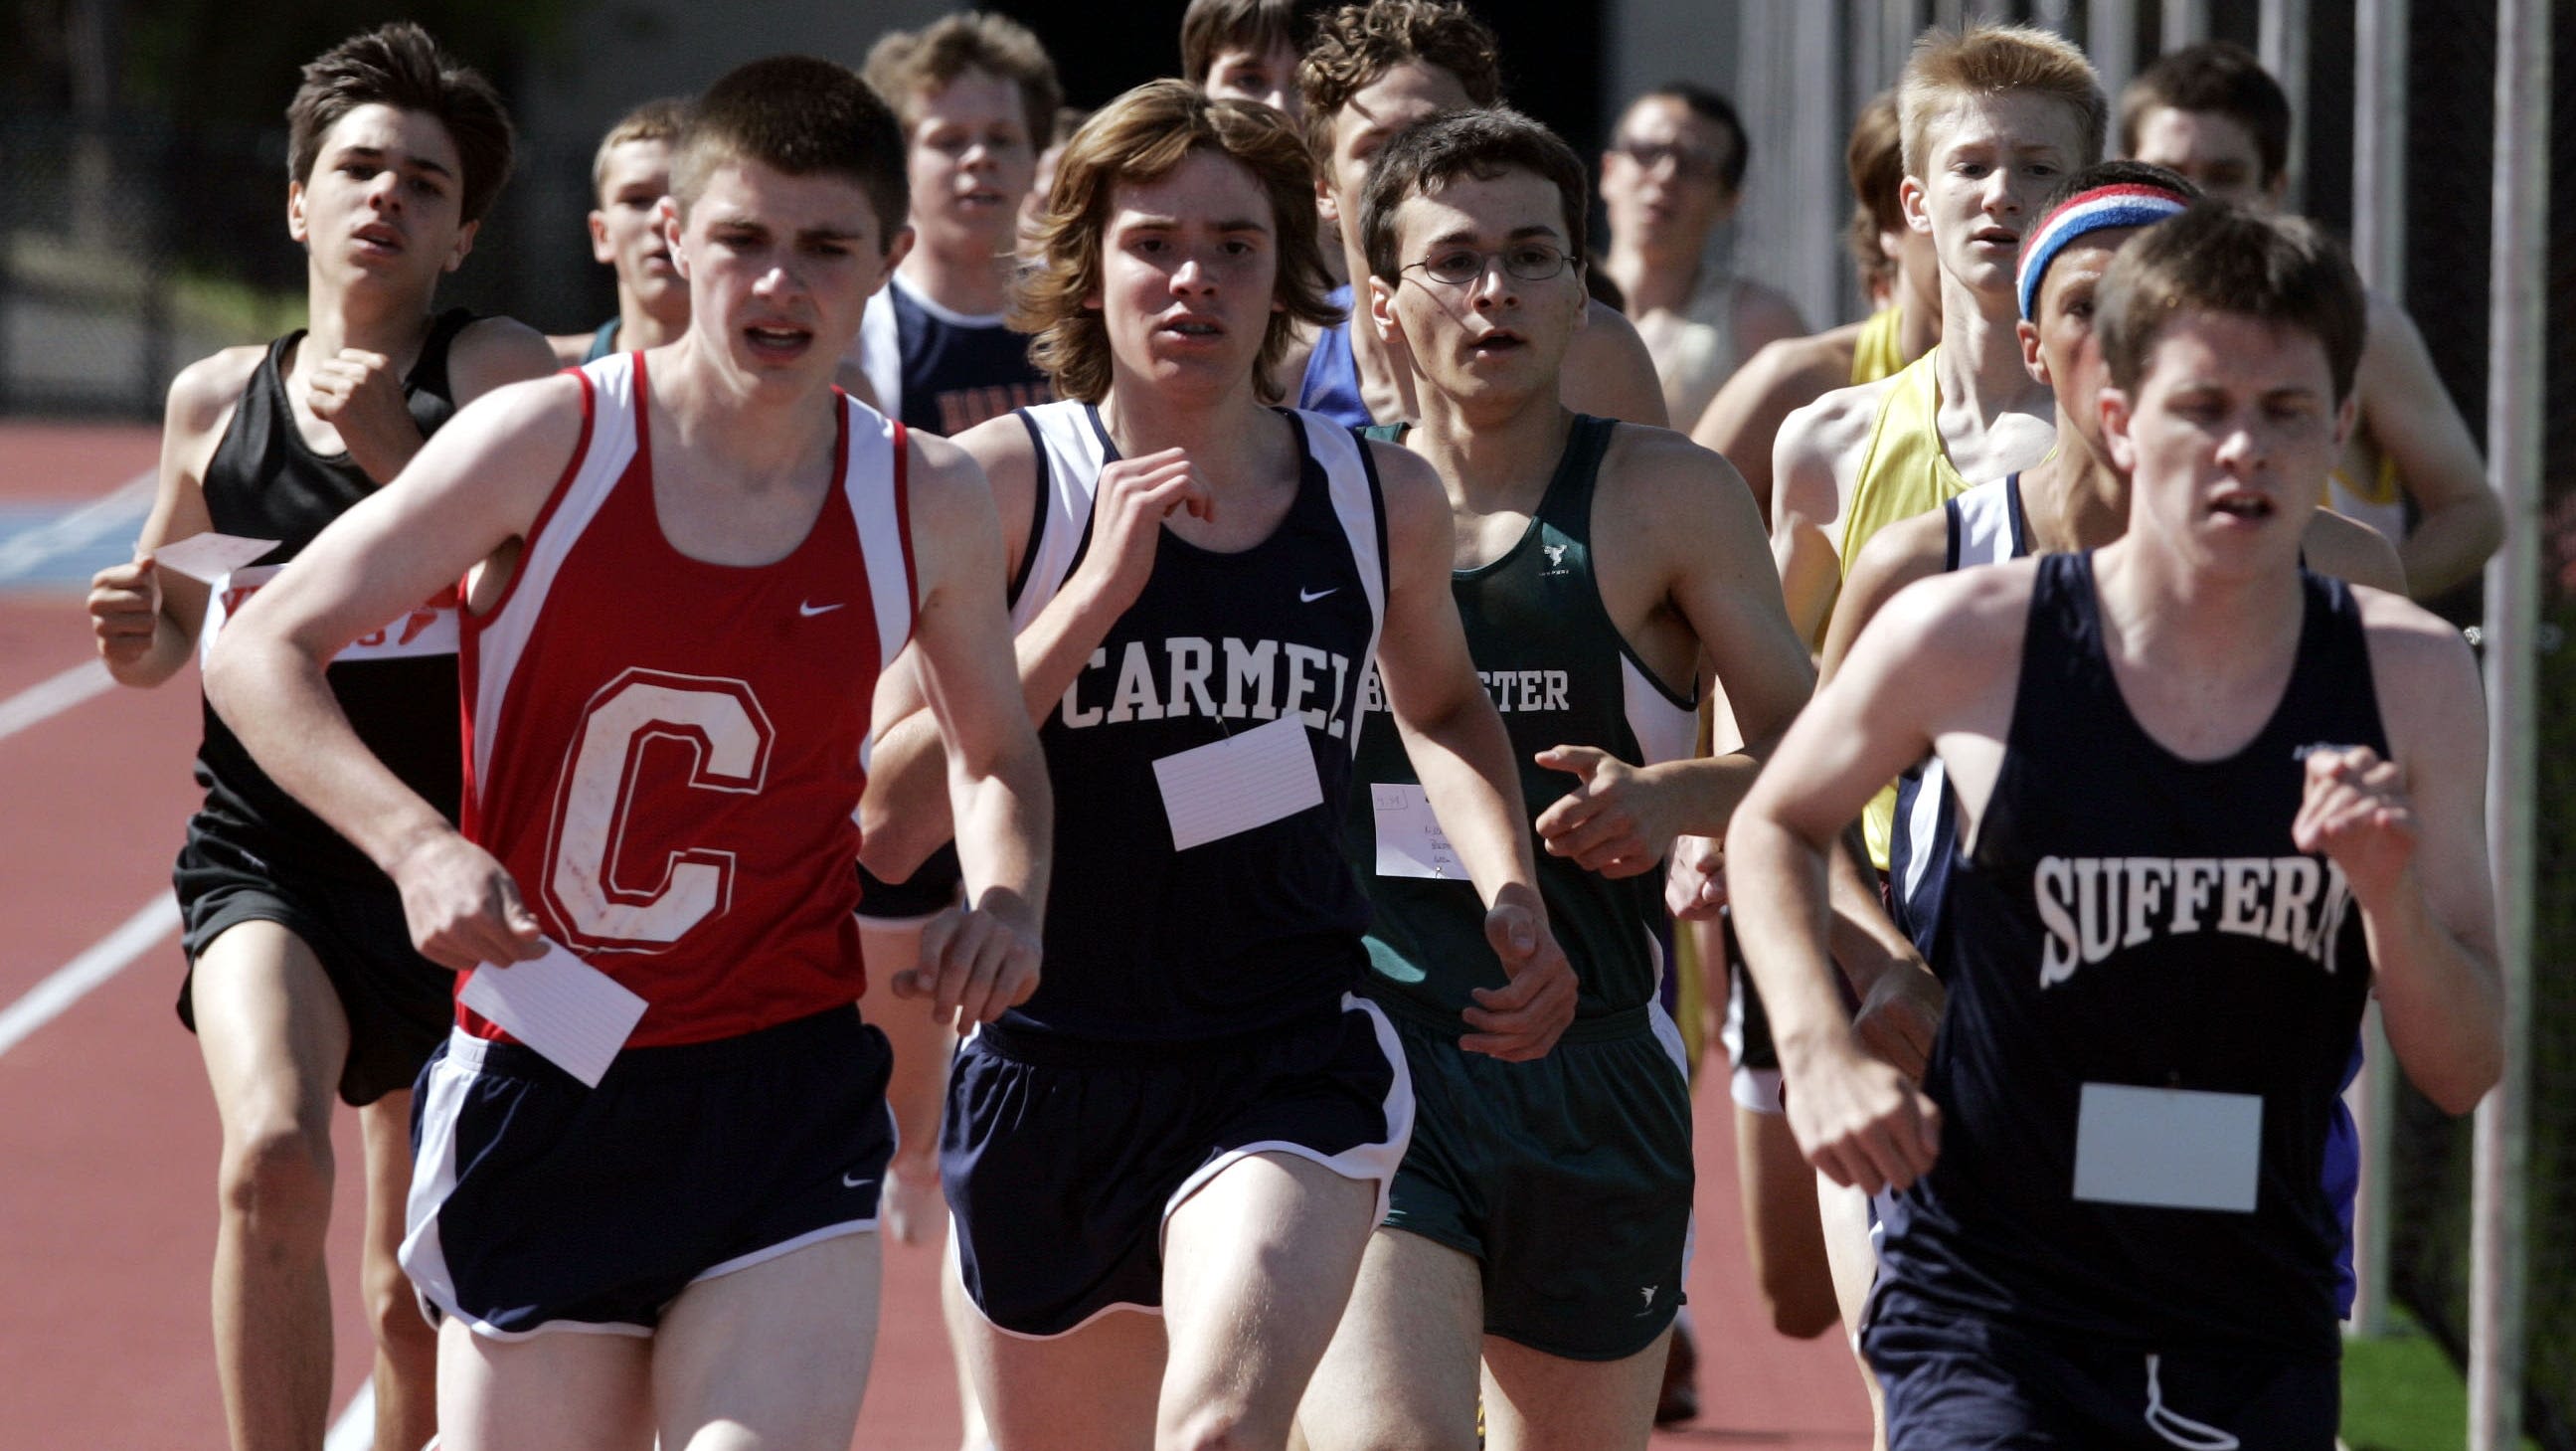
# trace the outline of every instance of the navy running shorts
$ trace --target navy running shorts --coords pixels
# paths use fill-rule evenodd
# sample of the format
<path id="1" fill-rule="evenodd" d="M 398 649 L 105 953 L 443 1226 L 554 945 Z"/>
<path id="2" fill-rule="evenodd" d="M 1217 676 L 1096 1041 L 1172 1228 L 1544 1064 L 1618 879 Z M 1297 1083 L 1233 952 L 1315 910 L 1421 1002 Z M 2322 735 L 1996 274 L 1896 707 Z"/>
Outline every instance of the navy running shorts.
<path id="1" fill-rule="evenodd" d="M 941 1150 L 942 1174 L 956 1229 L 964 1287 L 987 1321 L 1004 1332 L 1031 1338 L 1063 1335 L 1116 1308 L 1160 1310 L 1163 1223 L 1187 1197 L 1232 1163 L 1263 1152 L 1294 1155 L 1379 1187 L 1378 1219 L 1413 1126 L 1412 1088 L 1393 1029 L 1378 1006 L 1345 994 L 1340 1009 L 1302 1023 L 1236 1038 L 1176 1044 L 1073 1040 L 985 1026 L 962 1045 L 950 1076 Z"/>
<path id="2" fill-rule="evenodd" d="M 414 1105 L 415 1165 L 401 1260 L 433 1319 L 454 1315 L 480 1334 L 514 1339 L 558 1328 L 649 1336 L 665 1310 L 690 1284 L 749 1267 L 823 1240 L 876 1228 L 880 1187 L 896 1138 L 884 1095 L 892 1058 L 885 1037 L 850 1006 L 710 1043 L 625 1049 L 594 1090 L 522 1046 L 454 1034 L 425 1068 Z"/>

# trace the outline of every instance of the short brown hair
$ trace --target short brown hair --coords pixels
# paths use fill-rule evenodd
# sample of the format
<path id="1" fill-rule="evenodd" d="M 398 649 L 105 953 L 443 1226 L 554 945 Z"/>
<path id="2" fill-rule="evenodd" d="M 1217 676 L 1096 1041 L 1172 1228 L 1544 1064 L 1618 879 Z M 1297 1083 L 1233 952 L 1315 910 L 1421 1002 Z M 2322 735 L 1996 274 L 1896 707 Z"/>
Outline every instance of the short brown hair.
<path id="1" fill-rule="evenodd" d="M 289 179 L 298 184 L 309 184 L 325 136 L 348 112 L 372 103 L 429 115 L 443 126 L 457 150 L 463 173 L 459 179 L 461 219 L 469 224 L 484 217 L 513 167 L 514 131 L 505 105 L 489 81 L 448 54 L 417 24 L 400 20 L 345 40 L 302 67 L 302 81 L 287 110 L 290 132 Z"/>
<path id="2" fill-rule="evenodd" d="M 1273 296 L 1283 310 L 1270 313 L 1256 369 L 1256 385 L 1265 399 L 1277 397 L 1272 376 L 1298 324 L 1321 326 L 1340 320 L 1341 312 L 1326 301 L 1328 280 L 1319 243 L 1310 165 L 1302 142 L 1285 118 L 1265 104 L 1211 99 L 1184 81 L 1169 78 L 1136 87 L 1104 107 L 1066 144 L 1035 239 L 1039 264 L 1023 272 L 1015 291 L 1010 325 L 1034 336 L 1029 355 L 1053 380 L 1058 396 L 1095 402 L 1106 394 L 1112 375 L 1109 339 L 1102 314 L 1084 302 L 1102 283 L 1103 237 L 1118 184 L 1149 182 L 1168 174 L 1195 151 L 1208 150 L 1246 167 L 1269 199 L 1278 264 Z"/>
<path id="3" fill-rule="evenodd" d="M 1435 195 L 1461 176 L 1490 180 L 1513 168 L 1531 172 L 1553 184 L 1559 193 L 1569 261 L 1585 265 L 1589 176 L 1579 156 L 1547 127 L 1507 107 L 1451 112 L 1422 122 L 1395 136 L 1372 162 L 1360 212 L 1360 227 L 1371 272 L 1392 284 L 1400 272 L 1396 215 L 1407 197 Z"/>
<path id="4" fill-rule="evenodd" d="M 2273 217 L 2240 205 L 2205 198 L 2172 219 L 2150 227 L 2121 248 L 2096 290 L 2095 325 L 2113 385 L 2134 397 L 2161 334 L 2177 317 L 2194 312 L 2230 314 L 2315 336 L 2326 353 L 2336 404 L 2350 395 L 2367 330 L 2367 296 L 2345 250 L 2317 225 L 2296 217 Z"/>
<path id="5" fill-rule="evenodd" d="M 2088 166 L 2101 159 L 2108 125 L 2108 106 L 2095 72 L 2081 49 L 2057 34 L 2032 26 L 1974 24 L 1957 31 L 1934 28 L 1919 38 L 1897 86 L 1904 173 L 1923 177 L 1931 123 L 1959 98 L 2031 91 L 2061 102 L 2079 123 L 2081 155 L 2070 159 L 2074 166 Z"/>
<path id="6" fill-rule="evenodd" d="M 1861 110 L 1853 122 L 1846 148 L 1846 173 L 1855 204 L 1846 232 L 1846 246 L 1865 283 L 1892 280 L 1895 263 L 1881 250 L 1880 234 L 1905 230 L 1901 200 L 1901 184 L 1904 174 L 1898 109 L 1893 89 L 1879 92 Z"/>
<path id="7" fill-rule="evenodd" d="M 917 118 L 917 99 L 923 92 L 944 88 L 967 70 L 982 70 L 1017 85 L 1021 96 L 1024 126 L 1034 147 L 1042 147 L 1044 134 L 1063 98 L 1054 63 L 1034 32 L 1008 17 L 981 11 L 947 15 L 918 31 L 890 31 L 878 39 L 864 61 L 863 76 L 897 113 L 907 137 Z"/>
<path id="8" fill-rule="evenodd" d="M 846 178 L 864 189 L 879 219 L 881 250 L 908 221 L 908 184 L 901 131 L 885 102 L 853 72 L 834 62 L 808 56 L 777 56 L 745 63 L 719 78 L 691 108 L 672 161 L 672 193 L 684 211 L 699 196 L 713 170 L 730 160 L 750 160 L 790 176 L 829 174 Z"/>
<path id="9" fill-rule="evenodd" d="M 2292 120 L 2291 106 L 2285 92 L 2252 52 L 2233 42 L 2217 41 L 2190 46 L 2164 55 L 2125 86 L 2120 103 L 2119 127 L 2122 151 L 2135 155 L 2140 130 L 2149 112 L 2160 109 L 2218 113 L 2244 127 L 2255 141 L 2262 170 L 2261 184 L 2270 186 L 2286 169 Z"/>
<path id="10" fill-rule="evenodd" d="M 615 147 L 634 142 L 657 141 L 675 144 L 685 125 L 688 102 L 679 98 L 658 98 L 639 105 L 617 121 L 604 136 L 595 153 L 592 174 L 595 195 L 604 186 L 609 158 Z"/>
<path id="11" fill-rule="evenodd" d="M 1498 42 L 1493 32 L 1458 0 L 1371 0 L 1346 4 L 1322 19 L 1300 65 L 1297 79 L 1304 104 L 1307 141 L 1319 169 L 1330 164 L 1334 116 L 1351 98 L 1396 66 L 1417 62 L 1446 70 L 1458 80 L 1473 106 L 1488 107 L 1500 104 L 1503 95 Z"/>
<path id="12" fill-rule="evenodd" d="M 1180 41 L 1183 75 L 1193 85 L 1204 87 L 1218 55 L 1233 48 L 1260 54 L 1279 44 L 1302 50 L 1299 0 L 1190 0 L 1181 22 Z"/>

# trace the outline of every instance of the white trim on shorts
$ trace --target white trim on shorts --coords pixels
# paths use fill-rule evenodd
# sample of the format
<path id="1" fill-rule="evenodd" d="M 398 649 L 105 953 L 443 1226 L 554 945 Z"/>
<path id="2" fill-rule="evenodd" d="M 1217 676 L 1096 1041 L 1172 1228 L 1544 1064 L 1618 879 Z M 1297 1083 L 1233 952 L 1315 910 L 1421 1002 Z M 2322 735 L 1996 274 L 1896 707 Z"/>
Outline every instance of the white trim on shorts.
<path id="1" fill-rule="evenodd" d="M 456 1189 L 456 1134 L 460 1103 L 468 1086 L 481 1071 L 491 1043 L 452 1028 L 446 1056 L 438 1061 L 421 1108 L 421 1143 L 414 1160 L 412 1185 L 406 1204 L 406 1232 L 398 1254 L 399 1263 L 412 1280 L 426 1320 L 454 1319 L 481 1337 L 504 1342 L 522 1341 L 552 1333 L 600 1334 L 650 1339 L 657 1328 L 618 1321 L 549 1320 L 523 1329 L 507 1331 L 461 1310 L 440 1240 L 437 1212 Z M 716 1264 L 692 1276 L 686 1284 L 694 1285 L 755 1266 L 829 1239 L 878 1231 L 878 1216 L 821 1227 Z"/>
<path id="2" fill-rule="evenodd" d="M 1212 1157 L 1189 1175 L 1166 1200 L 1158 1228 L 1158 1255 L 1164 1254 L 1171 1216 L 1193 1195 L 1234 1164 L 1261 1153 L 1306 1159 L 1345 1179 L 1376 1182 L 1376 1198 L 1370 1233 L 1385 1220 L 1391 1200 L 1392 1181 L 1409 1148 L 1416 1108 L 1407 1062 L 1390 1020 L 1376 1003 L 1347 991 L 1342 998 L 1342 1011 L 1368 1014 L 1378 1045 L 1391 1070 L 1390 1088 L 1381 1108 L 1391 1131 L 1387 1140 L 1359 1145 L 1334 1156 L 1291 1141 L 1256 1141 Z M 1111 1313 L 1131 1311 L 1161 1318 L 1163 1307 L 1119 1300 L 1103 1305 L 1066 1330 L 1049 1334 L 1022 1332 L 995 1324 L 964 1283 L 962 1255 L 953 1255 L 960 1290 L 983 1324 L 998 1334 L 1022 1342 L 1046 1342 L 1074 1335 Z M 952 1213 L 950 1231 L 952 1245 L 958 1234 Z"/>

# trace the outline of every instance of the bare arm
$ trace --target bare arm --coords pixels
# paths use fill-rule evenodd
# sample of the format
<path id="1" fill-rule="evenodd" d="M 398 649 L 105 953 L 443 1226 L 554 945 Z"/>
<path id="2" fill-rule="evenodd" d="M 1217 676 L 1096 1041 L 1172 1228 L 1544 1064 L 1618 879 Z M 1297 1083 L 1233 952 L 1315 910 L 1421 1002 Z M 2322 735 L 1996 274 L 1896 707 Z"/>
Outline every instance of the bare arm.
<path id="1" fill-rule="evenodd" d="M 2303 851 L 2321 850 L 2343 870 L 2366 927 L 2382 1015 L 2392 1046 L 2412 1082 L 2450 1113 L 2469 1111 L 2500 1076 L 2504 1055 L 2495 914 L 2483 823 L 2486 732 L 2480 684 L 2471 654 L 2449 626 L 2390 595 L 2365 595 L 2363 607 L 2378 698 L 2395 760 L 2383 762 L 2367 749 L 2311 754 L 2307 794 L 2292 833 Z"/>
<path id="2" fill-rule="evenodd" d="M 1561 370 L 1560 397 L 1565 405 L 1577 412 L 1656 427 L 1670 426 L 1660 380 L 1651 355 L 1631 321 L 1614 309 L 1596 300 L 1589 302 L 1586 325 L 1572 336 Z"/>
<path id="3" fill-rule="evenodd" d="M 1544 1055 L 1572 1018 L 1576 997 L 1571 969 L 1553 938 L 1536 885 L 1535 857 L 1512 747 L 1494 704 L 1475 673 L 1450 585 L 1451 515 L 1439 482 L 1426 460 L 1393 445 L 1373 443 L 1387 515 L 1389 588 L 1376 661 L 1394 722 L 1439 821 L 1488 908 L 1487 933 L 1512 981 L 1500 991 L 1479 989 L 1465 1020 L 1476 1032 L 1459 1040 L 1462 1048 L 1516 1061 Z"/>
<path id="4" fill-rule="evenodd" d="M 205 673 L 208 697 L 270 776 L 360 849 L 401 887 L 416 946 L 432 959 L 456 968 L 533 956 L 537 929 L 501 868 L 371 754 L 354 732 L 323 677 L 326 662 L 351 641 L 461 577 L 529 528 L 575 449 L 581 422 L 578 382 L 560 376 L 505 390 L 461 412 L 398 479 L 343 514 L 272 584 L 256 594 L 218 640 Z"/>
<path id="5" fill-rule="evenodd" d="M 2373 296 L 2369 334 L 2356 384 L 2362 403 L 2362 426 L 2372 443 L 2394 464 L 2399 480 L 2420 511 L 2419 521 L 2398 549 L 2408 580 L 2419 599 L 2437 596 L 2476 576 L 2503 539 L 2502 506 L 2487 484 L 2474 441 L 2433 366 L 2418 329 L 2399 306 Z"/>
<path id="6" fill-rule="evenodd" d="M 1740 471 L 1768 530 L 1772 523 L 1774 445 L 1787 416 L 1833 390 L 1847 385 L 1859 324 L 1813 336 L 1772 343 L 1757 352 L 1725 382 L 1690 431 L 1693 441 L 1724 456 Z"/>
<path id="7" fill-rule="evenodd" d="M 989 489 L 975 460 L 946 439 L 910 435 L 913 551 L 920 583 L 913 637 L 914 674 L 944 750 L 948 795 L 971 912 L 938 917 L 924 930 L 916 978 L 897 982 L 898 992 L 933 998 L 938 1017 L 988 1022 L 1035 991 L 1038 974 L 1037 945 L 1044 912 L 1052 842 L 1052 797 L 1040 748 L 1020 700 L 1009 626 L 1001 600 L 1002 543 Z"/>
<path id="8" fill-rule="evenodd" d="M 155 687 L 183 667 L 195 645 L 208 601 L 208 587 L 185 576 L 157 570 L 151 556 L 161 545 L 209 531 L 213 526 L 203 492 L 203 475 L 265 349 L 249 346 L 228 349 L 190 365 L 172 381 L 167 400 L 155 500 L 138 538 L 134 560 L 95 573 L 87 602 L 95 644 L 105 666 L 120 684 Z"/>
<path id="9" fill-rule="evenodd" d="M 1775 446 L 1771 544 L 1791 624 L 1800 639 L 1820 647 L 1840 587 L 1843 564 L 1837 550 L 1844 509 L 1841 457 L 1863 437 L 1878 395 L 1871 388 L 1840 390 L 1792 414 L 1782 426 Z"/>
<path id="10" fill-rule="evenodd" d="M 1735 330 L 1738 359 L 1747 358 L 1773 343 L 1788 341 L 1806 335 L 1810 329 L 1786 294 L 1759 284 L 1747 283 L 1738 290 L 1735 312 Z"/>
<path id="11" fill-rule="evenodd" d="M 2373 527 L 2327 509 L 2318 509 L 2302 538 L 2302 550 L 2308 569 L 2355 585 L 2406 595 L 2406 573 L 2397 548 Z"/>
<path id="12" fill-rule="evenodd" d="M 1735 819 L 1726 842 L 1734 917 L 1747 962 L 1769 1011 L 1783 1066 L 1790 1079 L 1791 1125 L 1817 1167 L 1837 1182 L 1871 1189 L 1909 1183 L 1929 1166 L 1938 1143 L 1935 1112 L 1893 1067 L 1869 1059 L 1844 1015 L 1827 956 L 1827 860 L 1850 823 L 1881 785 L 1928 752 L 1935 737 L 2010 683 L 2020 624 L 1987 581 L 1953 575 L 1920 585 L 1885 611 L 1789 734 Z"/>

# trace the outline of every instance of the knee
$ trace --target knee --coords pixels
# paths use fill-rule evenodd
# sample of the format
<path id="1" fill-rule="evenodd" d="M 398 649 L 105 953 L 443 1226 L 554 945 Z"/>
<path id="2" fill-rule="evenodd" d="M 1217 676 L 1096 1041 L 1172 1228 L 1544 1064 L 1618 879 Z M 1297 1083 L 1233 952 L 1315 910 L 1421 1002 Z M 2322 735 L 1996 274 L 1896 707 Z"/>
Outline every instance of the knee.
<path id="1" fill-rule="evenodd" d="M 1204 1405 L 1189 1412 L 1176 1423 L 1167 1423 L 1156 1438 L 1156 1451 L 1248 1451 L 1252 1448 L 1276 1447 L 1284 1443 L 1286 1427 L 1262 1428 L 1252 1424 L 1245 1408 L 1238 1405 Z"/>
<path id="2" fill-rule="evenodd" d="M 326 1124 L 307 1125 L 281 1117 L 255 1120 L 227 1139 L 218 1178 L 224 1214 L 247 1222 L 261 1232 L 284 1235 L 309 1230 L 318 1235 L 327 1224 L 333 1180 L 333 1155 Z"/>

